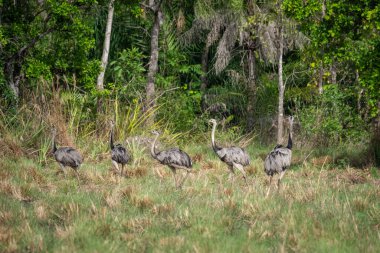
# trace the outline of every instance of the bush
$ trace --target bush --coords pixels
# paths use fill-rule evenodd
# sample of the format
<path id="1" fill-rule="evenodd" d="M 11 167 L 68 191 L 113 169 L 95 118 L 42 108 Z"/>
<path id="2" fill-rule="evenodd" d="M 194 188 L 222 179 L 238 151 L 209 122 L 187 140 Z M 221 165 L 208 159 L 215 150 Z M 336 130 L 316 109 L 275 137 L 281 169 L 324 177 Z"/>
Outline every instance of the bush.
<path id="1" fill-rule="evenodd" d="M 301 109 L 299 113 L 301 124 L 302 132 L 305 138 L 317 146 L 324 145 L 328 146 L 345 142 L 359 142 L 365 138 L 368 138 L 368 130 L 366 124 L 360 117 L 353 105 L 350 104 L 352 96 L 349 90 L 342 90 L 336 85 L 326 85 L 323 94 L 315 100 L 314 105 L 309 105 Z"/>

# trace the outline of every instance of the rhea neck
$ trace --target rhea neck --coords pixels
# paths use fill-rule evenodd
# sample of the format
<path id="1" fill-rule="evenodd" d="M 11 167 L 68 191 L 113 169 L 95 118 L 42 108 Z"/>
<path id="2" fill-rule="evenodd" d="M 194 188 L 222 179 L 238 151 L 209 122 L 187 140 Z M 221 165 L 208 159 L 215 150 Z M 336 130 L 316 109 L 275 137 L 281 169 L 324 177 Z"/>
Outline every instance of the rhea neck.
<path id="1" fill-rule="evenodd" d="M 213 126 L 211 136 L 212 146 L 214 151 L 216 152 L 220 149 L 216 146 L 215 141 L 215 134 L 217 123 L 215 122 L 213 122 Z"/>
<path id="2" fill-rule="evenodd" d="M 114 129 L 113 131 L 114 127 L 115 126 L 112 126 L 110 132 L 110 148 L 113 149 L 114 147 L 114 139 L 113 134 L 114 136 Z"/>
<path id="3" fill-rule="evenodd" d="M 293 143 L 292 142 L 292 129 L 293 131 L 292 123 L 289 128 L 288 142 L 287 147 L 287 148 L 291 150 L 292 148 Z"/>
<path id="4" fill-rule="evenodd" d="M 54 132 L 53 131 L 52 142 L 52 146 L 53 144 L 52 149 L 52 150 L 54 154 L 57 150 L 57 148 L 55 140 L 56 133 Z"/>
<path id="5" fill-rule="evenodd" d="M 156 136 L 152 144 L 151 149 L 151 154 L 153 158 L 156 158 L 157 156 L 156 150 L 155 148 L 156 142 L 159 136 L 159 134 L 156 134 Z"/>

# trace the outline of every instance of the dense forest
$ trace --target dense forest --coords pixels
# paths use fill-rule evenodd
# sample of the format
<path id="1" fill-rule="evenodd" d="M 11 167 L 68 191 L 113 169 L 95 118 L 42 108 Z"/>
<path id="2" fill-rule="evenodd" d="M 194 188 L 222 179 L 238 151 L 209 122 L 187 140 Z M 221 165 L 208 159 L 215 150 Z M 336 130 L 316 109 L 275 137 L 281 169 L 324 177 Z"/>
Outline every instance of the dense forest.
<path id="1" fill-rule="evenodd" d="M 2 73 L 0 77 L 2 113 L 8 116 L 23 105 L 30 106 L 32 94 L 49 100 L 54 93 L 63 93 L 66 99 L 63 105 L 75 105 L 81 112 L 77 119 L 80 128 L 102 129 L 103 116 L 110 117 L 116 113 L 106 107 L 116 99 L 123 108 L 138 108 L 144 115 L 144 122 L 148 125 L 158 122 L 167 122 L 167 127 L 173 131 L 205 131 L 205 119 L 213 117 L 223 120 L 223 124 L 247 132 L 254 131 L 263 139 L 273 141 L 281 142 L 283 133 L 283 115 L 296 115 L 305 144 L 318 145 L 336 145 L 346 141 L 355 143 L 369 138 L 379 123 L 380 21 L 378 1 L 329 1 L 325 0 L 299 1 L 242 1 L 238 0 L 198 1 L 15 1 L 1 0 L 0 35 Z"/>
<path id="2" fill-rule="evenodd" d="M 129 248 L 136 251 L 152 251 L 159 244 L 159 251 L 229 252 L 246 250 L 241 238 L 253 238 L 258 242 L 256 251 L 328 251 L 329 247 L 313 246 L 313 239 L 295 236 L 300 230 L 313 231 L 314 235 L 323 237 L 323 232 L 315 232 L 315 223 L 299 228 L 300 221 L 311 204 L 318 207 L 333 203 L 337 209 L 348 211 L 331 220 L 324 209 L 315 214 L 316 220 L 327 220 L 317 230 L 326 232 L 326 245 L 331 245 L 327 235 L 341 233 L 341 240 L 355 241 L 358 234 L 372 234 L 356 245 L 346 244 L 336 251 L 377 251 L 370 247 L 379 233 L 379 206 L 371 201 L 380 195 L 373 187 L 348 189 L 345 184 L 376 182 L 380 165 L 380 2 L 374 0 L 56 0 L 0 0 L 0 168 L 0 175 L 5 181 L 0 184 L 0 223 L 23 222 L 8 214 L 16 211 L 41 232 L 32 235 L 25 224 L 18 234 L 12 225 L 0 227 L 0 251 L 83 251 L 118 251 L 124 248 L 124 243 L 108 245 L 104 238 L 118 238 L 120 230 Z M 219 176 L 227 170 L 212 152 L 217 149 L 213 135 L 223 145 L 239 145 L 247 149 L 251 157 L 251 164 L 244 175 L 245 183 L 258 175 L 253 188 L 246 191 L 253 195 L 267 192 L 263 171 L 265 155 L 277 144 L 287 145 L 289 128 L 293 131 L 293 164 L 296 169 L 285 180 L 284 192 L 258 216 L 257 211 L 267 200 L 263 197 L 248 204 L 245 190 L 230 188 L 214 188 L 222 182 Z M 195 184 L 181 193 L 173 193 L 171 181 L 161 189 L 161 179 L 171 176 L 167 169 L 152 165 L 149 153 L 153 129 L 163 143 L 187 147 L 198 177 L 191 174 L 184 186 Z M 52 131 L 60 146 L 76 146 L 84 156 L 83 174 L 76 174 L 81 186 L 44 169 L 57 166 L 52 155 Z M 122 182 L 110 171 L 109 153 L 110 121 L 116 138 L 131 151 L 132 170 L 126 169 L 127 181 Z M 220 231 L 236 231 L 242 235 L 227 248 L 197 239 L 180 239 L 192 234 L 206 235 L 217 240 L 224 240 L 221 234 L 212 234 L 213 229 Z M 214 217 L 207 223 L 211 230 L 197 228 L 197 218 L 186 217 L 193 204 L 187 201 L 176 211 L 175 204 L 192 194 L 196 207 Z M 281 205 L 287 206 L 286 213 L 294 219 L 289 229 L 277 224 L 266 227 L 265 220 L 272 211 L 281 216 Z M 335 197 L 342 202 L 318 198 L 321 177 L 326 195 Z M 93 235 L 91 239 L 71 240 L 80 230 Z M 85 209 L 91 210 L 91 217 L 103 217 L 111 223 L 94 222 L 95 229 Z M 221 209 L 222 223 L 209 211 L 220 205 Z M 126 211 L 130 220 L 120 223 L 110 217 L 118 217 Z M 147 214 L 161 217 L 161 212 L 170 213 L 158 222 Z M 369 191 L 365 200 L 356 196 L 364 190 Z M 164 226 L 160 243 L 154 236 Z M 54 203 L 58 198 L 64 202 L 63 209 Z M 318 179 L 318 183 L 307 185 L 310 177 Z M 101 216 L 103 205 L 111 210 Z M 211 195 L 210 206 L 202 201 Z M 371 207 L 371 213 L 360 213 L 367 207 Z M 268 246 L 273 237 L 278 246 Z M 306 177 L 298 184 L 293 182 L 300 177 Z M 156 195 L 163 191 L 167 194 L 166 198 Z M 211 142 L 211 123 L 215 123 Z M 71 200 L 60 191 L 73 195 Z M 15 201 L 10 207 L 5 207 L 10 200 Z M 216 197 L 223 192 L 228 198 Z M 31 202 L 32 207 L 24 206 L 24 202 Z M 52 189 L 47 198 L 42 194 Z M 274 228 L 281 230 L 281 235 L 275 233 Z M 298 214 L 290 212 L 300 207 Z M 332 174 L 324 174 L 330 168 Z M 202 188 L 207 185 L 209 192 Z"/>

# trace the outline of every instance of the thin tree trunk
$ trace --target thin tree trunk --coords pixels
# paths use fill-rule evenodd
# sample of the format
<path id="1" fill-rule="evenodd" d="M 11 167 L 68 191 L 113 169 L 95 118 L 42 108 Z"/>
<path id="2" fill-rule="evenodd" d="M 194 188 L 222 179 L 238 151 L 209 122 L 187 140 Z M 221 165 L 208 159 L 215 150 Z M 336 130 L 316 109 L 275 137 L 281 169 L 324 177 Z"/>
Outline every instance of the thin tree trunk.
<path id="1" fill-rule="evenodd" d="M 97 89 L 99 90 L 103 90 L 104 88 L 104 79 L 105 71 L 108 63 L 110 44 L 112 27 L 114 10 L 114 1 L 116 0 L 110 0 L 108 8 L 108 14 L 106 28 L 105 37 L 103 46 L 103 50 L 101 62 L 101 70 L 98 76 L 97 81 Z"/>
<path id="2" fill-rule="evenodd" d="M 322 14 L 321 12 L 322 16 L 322 20 L 325 16 L 326 14 L 326 1 L 324 0 L 322 2 Z"/>
<path id="3" fill-rule="evenodd" d="M 256 59 L 254 53 L 255 48 L 249 48 L 248 53 L 248 95 L 247 116 L 247 130 L 250 131 L 253 129 L 254 125 L 254 113 L 256 98 L 257 85 L 256 82 Z"/>
<path id="4" fill-rule="evenodd" d="M 106 69 L 108 63 L 110 44 L 112 28 L 114 9 L 114 1 L 116 0 L 110 0 L 108 7 L 108 12 L 106 28 L 104 41 L 103 48 L 101 63 L 101 69 L 97 79 L 97 90 L 100 91 L 104 90 L 104 77 Z M 103 110 L 103 98 L 101 93 L 99 93 L 97 103 L 97 114 L 98 116 L 102 114 Z M 97 126 L 97 131 L 98 137 L 104 128 L 104 127 L 101 123 L 101 118 L 97 118 L 98 121 Z"/>
<path id="5" fill-rule="evenodd" d="M 146 95 L 145 108 L 145 112 L 149 111 L 149 110 L 155 106 L 155 76 L 158 70 L 158 59 L 159 51 L 158 47 L 160 27 L 163 21 L 163 15 L 160 7 L 161 1 L 156 7 L 154 11 L 154 15 L 155 17 L 153 26 L 151 34 L 151 51 L 150 56 L 149 67 L 147 77 Z M 147 119 L 145 123 L 148 126 L 154 124 L 155 116 L 154 112 L 150 112 L 150 116 Z"/>
<path id="6" fill-rule="evenodd" d="M 277 140 L 277 144 L 282 143 L 283 130 L 284 108 L 283 106 L 284 102 L 284 96 L 285 86 L 283 80 L 283 58 L 284 44 L 283 35 L 282 18 L 281 13 L 280 13 L 278 25 L 279 38 L 278 57 L 278 88 L 279 92 L 278 103 L 278 119 Z"/>
<path id="7" fill-rule="evenodd" d="M 324 72 L 323 63 L 321 60 L 321 64 L 319 69 L 318 78 L 318 92 L 320 95 L 323 94 L 323 78 Z M 321 16 L 321 20 L 323 20 L 326 14 L 326 1 L 324 0 L 322 2 Z M 321 55 L 323 58 L 324 51 L 325 50 L 321 49 Z"/>
<path id="8" fill-rule="evenodd" d="M 362 109 L 362 98 L 364 94 L 364 90 L 365 89 L 361 88 L 358 93 L 357 104 L 357 110 L 359 115 L 363 116 Z M 357 68 L 355 71 L 355 84 L 358 86 L 356 87 L 360 87 L 359 72 Z"/>

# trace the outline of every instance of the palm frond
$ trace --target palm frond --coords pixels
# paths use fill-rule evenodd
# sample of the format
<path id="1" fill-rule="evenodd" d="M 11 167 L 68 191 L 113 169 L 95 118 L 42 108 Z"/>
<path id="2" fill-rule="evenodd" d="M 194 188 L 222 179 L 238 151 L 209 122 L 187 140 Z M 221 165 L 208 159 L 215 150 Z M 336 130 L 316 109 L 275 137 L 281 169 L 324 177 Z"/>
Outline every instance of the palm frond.
<path id="1" fill-rule="evenodd" d="M 226 29 L 224 32 L 222 37 L 218 45 L 216 55 L 215 54 L 216 60 L 214 65 L 215 71 L 217 75 L 221 73 L 227 66 L 231 58 L 231 52 L 234 47 L 238 35 L 238 31 L 236 23 L 231 23 Z"/>

